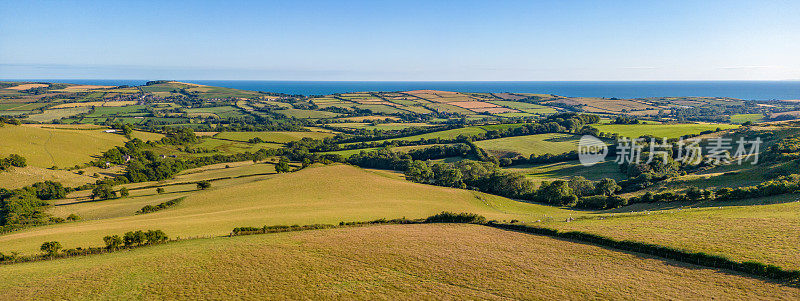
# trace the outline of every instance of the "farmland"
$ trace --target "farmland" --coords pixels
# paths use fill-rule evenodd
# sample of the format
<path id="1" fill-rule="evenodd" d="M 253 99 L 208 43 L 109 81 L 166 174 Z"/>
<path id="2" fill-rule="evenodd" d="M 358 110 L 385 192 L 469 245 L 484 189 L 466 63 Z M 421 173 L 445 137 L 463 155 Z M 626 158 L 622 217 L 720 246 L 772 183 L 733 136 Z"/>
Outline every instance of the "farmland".
<path id="1" fill-rule="evenodd" d="M 56 239 L 69 246 L 93 246 L 102 245 L 102 237 L 111 233 L 134 230 L 143 225 L 164 230 L 172 235 L 184 237 L 228 234 L 234 227 L 253 225 L 335 223 L 342 221 L 358 221 L 382 218 L 421 218 L 443 211 L 464 211 L 480 213 L 490 218 L 505 219 L 511 218 L 534 220 L 549 216 L 568 216 L 571 211 L 539 205 L 522 203 L 500 197 L 474 192 L 419 184 L 388 178 L 352 167 L 339 165 L 311 168 L 287 175 L 242 178 L 228 186 L 214 183 L 215 188 L 205 191 L 193 191 L 177 208 L 145 215 L 132 215 L 136 206 L 151 202 L 157 203 L 162 200 L 143 196 L 144 201 L 133 206 L 127 206 L 129 214 L 125 216 L 40 227 L 0 236 L 1 252 L 17 251 L 23 253 L 34 253 L 43 241 Z M 131 203 L 132 201 L 121 199 L 117 200 L 84 203 L 78 202 L 74 205 L 59 206 L 59 211 L 66 213 L 100 210 L 113 202 Z M 156 194 L 153 188 L 148 194 Z M 102 217 L 103 213 L 92 213 Z"/>
<path id="2" fill-rule="evenodd" d="M 725 267 L 707 268 L 669 260 L 665 254 L 620 252 L 620 245 L 603 245 L 508 231 L 487 226 L 520 225 L 584 233 L 688 252 L 701 252 L 734 260 L 800 270 L 798 252 L 800 177 L 797 173 L 800 123 L 774 120 L 800 109 L 790 102 L 763 102 L 711 97 L 658 97 L 635 99 L 561 96 L 537 93 L 456 92 L 432 90 L 352 92 L 310 96 L 240 90 L 171 81 L 152 81 L 136 87 L 0 82 L 0 259 L 0 299 L 51 298 L 223 298 L 232 291 L 243 298 L 444 299 L 628 299 L 646 296 L 681 300 L 689 292 L 699 298 L 791 298 L 800 294 L 796 285 L 754 277 L 768 275 Z M 701 164 L 682 164 L 674 152 L 670 162 L 604 162 L 585 167 L 576 157 L 578 139 L 589 134 L 608 141 L 618 136 L 762 138 L 759 164 L 713 163 L 707 155 Z M 328 224 L 402 218 L 415 220 L 413 224 L 350 226 L 286 233 L 228 237 L 235 227 Z M 104 236 L 151 229 L 163 230 L 172 240 L 167 243 L 124 244 L 120 252 L 44 260 L 111 246 Z M 441 211 L 480 214 L 487 224 L 416 224 Z M 45 256 L 44 242 L 58 242 L 62 248 Z"/>
<path id="3" fill-rule="evenodd" d="M 564 134 L 541 134 L 535 135 L 511 137 L 478 141 L 476 145 L 500 157 L 504 157 L 520 155 L 527 157 L 533 154 L 539 155 L 548 153 L 554 155 L 576 150 L 579 137 L 574 135 Z"/>
<path id="4" fill-rule="evenodd" d="M 739 206 L 731 206 L 722 203 L 696 204 L 697 209 L 671 209 L 644 214 L 638 214 L 600 220 L 595 219 L 581 220 L 569 223 L 558 223 L 550 225 L 560 229 L 585 231 L 621 239 L 633 240 L 675 247 L 682 249 L 722 255 L 741 261 L 749 260 L 782 266 L 796 269 L 800 268 L 800 237 L 796 234 L 800 233 L 800 203 L 796 194 L 784 196 L 750 200 Z"/>
<path id="5" fill-rule="evenodd" d="M 602 124 L 595 127 L 602 132 L 616 134 L 624 137 L 637 138 L 644 135 L 648 135 L 660 138 L 675 138 L 686 135 L 697 134 L 706 131 L 713 131 L 717 129 L 731 129 L 739 126 L 726 124 L 643 124 L 630 125 L 608 124 Z"/>
<path id="6" fill-rule="evenodd" d="M 121 144 L 127 139 L 120 135 L 111 133 L 106 133 L 101 129 L 86 130 L 82 129 L 56 129 L 22 125 L 24 126 L 12 126 L 0 127 L 0 141 L 4 141 L 0 146 L 0 155 L 21 154 L 27 158 L 29 164 L 37 167 L 48 168 L 53 166 L 68 167 L 88 162 L 95 155 L 99 154 L 108 149 Z M 142 138 L 154 138 L 160 136 L 143 133 Z"/>
<path id="7" fill-rule="evenodd" d="M 236 295 L 242 298 L 277 298 L 412 299 L 424 295 L 430 298 L 481 299 L 596 298 L 623 299 L 640 297 L 643 292 L 661 298 L 681 298 L 686 296 L 686 283 L 692 283 L 691 296 L 702 298 L 800 298 L 800 290 L 737 275 L 618 252 L 598 247 L 473 225 L 392 225 L 183 241 L 154 247 L 104 255 L 8 266 L 0 266 L 0 298 L 113 298 L 123 296 L 134 298 L 158 297 L 199 299 Z M 303 281 L 297 278 L 301 270 Z"/>

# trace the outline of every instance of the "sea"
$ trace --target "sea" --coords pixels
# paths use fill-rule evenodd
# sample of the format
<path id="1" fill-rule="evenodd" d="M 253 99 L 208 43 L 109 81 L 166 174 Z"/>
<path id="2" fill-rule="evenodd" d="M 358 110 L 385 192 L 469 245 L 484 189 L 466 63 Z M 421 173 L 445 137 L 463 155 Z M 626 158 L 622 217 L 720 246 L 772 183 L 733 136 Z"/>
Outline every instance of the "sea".
<path id="1" fill-rule="evenodd" d="M 793 100 L 800 99 L 800 81 L 266 81 L 244 80 L 177 80 L 177 81 L 247 90 L 305 95 L 321 95 L 339 93 L 370 91 L 403 91 L 425 89 L 465 92 L 498 92 L 551 94 L 574 97 L 586 97 L 629 98 L 699 96 L 704 97 L 728 97 L 749 100 Z M 88 79 L 25 79 L 25 81 L 39 81 L 99 85 L 143 85 L 148 80 Z"/>

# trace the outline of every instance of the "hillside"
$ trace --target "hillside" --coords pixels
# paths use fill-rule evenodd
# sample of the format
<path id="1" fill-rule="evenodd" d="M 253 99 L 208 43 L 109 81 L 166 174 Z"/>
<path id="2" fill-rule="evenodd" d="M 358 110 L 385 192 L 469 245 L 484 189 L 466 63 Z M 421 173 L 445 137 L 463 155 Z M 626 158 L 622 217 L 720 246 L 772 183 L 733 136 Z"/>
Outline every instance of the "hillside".
<path id="1" fill-rule="evenodd" d="M 183 241 L 111 254 L 51 261 L 0 266 L 0 298 L 24 299 L 39 298 L 51 299 L 120 298 L 212 299 L 236 296 L 247 299 L 503 299 L 636 299 L 644 295 L 659 299 L 767 299 L 800 298 L 800 289 L 719 271 L 620 252 L 594 246 L 474 225 L 429 224 L 376 226 Z"/>
<path id="2" fill-rule="evenodd" d="M 288 224 L 338 223 L 342 221 L 363 221 L 384 218 L 423 218 L 442 211 L 471 212 L 482 214 L 491 219 L 506 219 L 537 220 L 546 217 L 566 217 L 574 212 L 551 207 L 519 202 L 496 196 L 470 191 L 419 184 L 383 176 L 347 165 L 335 165 L 309 168 L 289 174 L 232 179 L 227 183 L 213 182 L 211 190 L 196 191 L 193 184 L 181 186 L 165 186 L 170 196 L 158 195 L 153 187 L 145 191 L 133 191 L 131 198 L 91 202 L 80 201 L 56 207 L 61 215 L 78 212 L 95 220 L 90 220 L 32 228 L 0 236 L 0 252 L 35 253 L 43 241 L 57 240 L 70 247 L 103 246 L 102 237 L 112 234 L 119 234 L 144 227 L 163 230 L 170 235 L 182 237 L 227 235 L 234 227 Z M 141 215 L 134 215 L 135 211 L 147 204 L 154 204 L 182 196 L 188 196 L 178 206 L 162 211 Z"/>

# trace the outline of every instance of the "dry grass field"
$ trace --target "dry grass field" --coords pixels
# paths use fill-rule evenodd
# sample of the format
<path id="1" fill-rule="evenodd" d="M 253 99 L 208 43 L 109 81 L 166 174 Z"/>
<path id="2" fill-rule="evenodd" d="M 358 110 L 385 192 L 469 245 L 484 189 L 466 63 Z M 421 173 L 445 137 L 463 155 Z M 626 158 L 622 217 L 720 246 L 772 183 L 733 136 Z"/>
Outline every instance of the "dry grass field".
<path id="1" fill-rule="evenodd" d="M 698 209 L 672 209 L 642 213 L 628 216 L 619 214 L 616 218 L 580 220 L 568 223 L 551 223 L 546 226 L 566 230 L 579 230 L 611 237 L 645 242 L 714 254 L 723 255 L 735 260 L 744 261 L 751 260 L 800 270 L 800 203 L 797 195 L 783 195 L 761 200 L 757 199 L 748 201 L 748 206 L 718 207 L 725 205 L 720 203 L 708 204 L 697 204 Z M 768 205 L 755 205 L 761 202 L 788 202 Z M 632 210 L 632 208 L 622 208 L 622 210 Z"/>
<path id="2" fill-rule="evenodd" d="M 49 261 L 0 266 L 0 299 L 225 299 L 232 298 L 257 299 L 336 299 L 359 300 L 394 299 L 487 299 L 492 300 L 527 299 L 800 299 L 799 289 L 726 272 L 614 251 L 599 247 L 474 225 L 426 224 L 373 226 L 184 241 L 108 254 Z"/>
<path id="3" fill-rule="evenodd" d="M 341 221 L 364 221 L 382 218 L 423 218 L 442 211 L 474 212 L 496 220 L 516 219 L 530 221 L 551 217 L 563 218 L 584 213 L 545 206 L 519 202 L 504 198 L 471 191 L 418 184 L 344 165 L 334 165 L 307 168 L 290 174 L 241 178 L 229 184 L 213 182 L 210 190 L 196 191 L 193 184 L 182 186 L 169 186 L 170 192 L 191 193 L 181 204 L 167 210 L 143 215 L 133 215 L 134 211 L 151 202 L 158 203 L 148 195 L 155 195 L 154 187 L 144 194 L 131 193 L 132 197 L 114 200 L 83 203 L 58 207 L 61 214 L 92 211 L 94 217 L 105 217 L 104 206 L 112 204 L 109 210 L 121 210 L 119 206 L 126 206 L 129 215 L 116 217 L 37 227 L 10 233 L 0 236 L 0 252 L 16 251 L 28 254 L 36 252 L 43 241 L 59 240 L 65 247 L 92 246 L 102 245 L 102 236 L 139 229 L 144 225 L 153 229 L 160 229 L 171 235 L 185 237 L 229 234 L 234 227 L 289 224 L 337 223 Z M 185 176 L 198 180 L 199 174 L 188 172 Z M 137 202 L 129 206 L 128 202 Z"/>
<path id="4" fill-rule="evenodd" d="M 29 165 L 44 168 L 55 166 L 62 168 L 89 162 L 93 157 L 115 146 L 122 145 L 127 139 L 121 135 L 110 133 L 106 133 L 101 129 L 58 129 L 35 126 L 22 125 L 0 127 L 0 156 L 6 156 L 10 154 L 20 154 L 26 158 Z M 136 133 L 142 138 L 146 139 L 161 137 L 160 135 L 145 133 Z"/>

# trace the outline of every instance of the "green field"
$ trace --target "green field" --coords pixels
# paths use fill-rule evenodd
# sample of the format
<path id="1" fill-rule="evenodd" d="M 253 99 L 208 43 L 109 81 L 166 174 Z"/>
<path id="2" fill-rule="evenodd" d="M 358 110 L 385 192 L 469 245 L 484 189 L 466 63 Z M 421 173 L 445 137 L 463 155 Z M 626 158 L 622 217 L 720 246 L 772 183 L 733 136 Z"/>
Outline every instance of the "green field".
<path id="1" fill-rule="evenodd" d="M 34 126 L 23 125 L 0 127 L 0 152 L 0 156 L 6 156 L 10 154 L 20 154 L 26 158 L 29 165 L 46 168 L 54 166 L 62 167 L 69 167 L 91 161 L 93 157 L 115 146 L 123 145 L 127 139 L 121 135 L 110 133 L 104 133 L 102 129 L 63 129 L 43 128 Z M 139 133 L 140 137 L 149 138 L 161 137 L 160 135 L 145 133 Z"/>
<path id="2" fill-rule="evenodd" d="M 696 204 L 697 209 L 674 209 L 605 219 L 579 220 L 568 223 L 551 223 L 546 226 L 567 230 L 580 230 L 621 239 L 633 240 L 726 256 L 732 259 L 742 261 L 752 260 L 794 269 L 800 269 L 800 205 L 797 195 L 782 195 L 774 197 L 749 200 L 742 202 L 744 206 L 718 207 L 730 205 L 724 203 Z M 633 208 L 621 208 L 614 211 L 627 211 Z M 762 203 L 776 203 L 778 204 L 758 205 Z"/>
<path id="3" fill-rule="evenodd" d="M 318 132 L 287 132 L 221 132 L 213 136 L 215 138 L 240 141 L 244 142 L 257 137 L 265 141 L 277 143 L 287 143 L 293 141 L 297 141 L 303 138 L 321 139 L 334 136 L 334 134 Z"/>
<path id="4" fill-rule="evenodd" d="M 764 115 L 762 114 L 734 114 L 736 115 L 731 115 L 730 119 L 731 123 L 740 124 L 747 122 L 759 122 L 764 120 Z"/>
<path id="5" fill-rule="evenodd" d="M 548 153 L 554 155 L 577 150 L 577 143 L 580 138 L 578 135 L 551 133 L 549 134 L 543 134 L 523 136 L 508 137 L 504 138 L 476 141 L 475 144 L 485 150 L 499 157 L 513 157 L 517 155 L 528 157 L 532 154 L 540 155 Z"/>
<path id="6" fill-rule="evenodd" d="M 240 109 L 235 107 L 229 106 L 221 106 L 219 107 L 207 107 L 186 109 L 187 113 L 191 116 L 195 115 L 198 116 L 215 116 L 219 118 L 240 117 L 244 115 Z"/>
<path id="7" fill-rule="evenodd" d="M 245 299 L 418 299 L 422 296 L 432 299 L 636 299 L 646 296 L 668 299 L 687 298 L 687 284 L 691 284 L 691 297 L 702 299 L 800 299 L 800 292 L 797 288 L 704 268 L 625 253 L 594 246 L 474 225 L 427 224 L 375 226 L 182 241 L 168 244 L 102 255 L 0 266 L 0 299 L 115 299 L 119 298 L 146 299 L 157 296 L 164 299 L 224 299 L 233 295 Z"/>
<path id="8" fill-rule="evenodd" d="M 603 178 L 611 178 L 618 181 L 626 178 L 624 174 L 619 171 L 619 165 L 612 161 L 608 161 L 592 166 L 583 166 L 577 161 L 568 161 L 566 162 L 549 163 L 532 165 L 518 165 L 505 168 L 507 170 L 519 173 L 525 175 L 530 178 L 535 180 L 566 179 L 573 176 L 582 176 L 590 180 L 599 180 Z"/>
<path id="9" fill-rule="evenodd" d="M 27 119 L 38 122 L 50 122 L 58 119 L 65 118 L 89 112 L 91 108 L 85 107 L 77 107 L 73 108 L 55 109 L 50 109 L 46 110 L 42 113 L 29 115 Z"/>
<path id="10" fill-rule="evenodd" d="M 550 107 L 534 104 L 521 102 L 507 101 L 488 101 L 491 103 L 501 106 L 519 110 L 527 113 L 542 114 L 553 114 L 557 112 L 556 110 Z"/>
<path id="11" fill-rule="evenodd" d="M 341 114 L 330 112 L 324 111 L 320 111 L 297 109 L 290 108 L 288 109 L 275 110 L 274 112 L 285 115 L 290 118 L 309 119 L 332 118 L 341 116 Z"/>
<path id="12" fill-rule="evenodd" d="M 593 125 L 601 132 L 610 133 L 615 133 L 621 136 L 635 138 L 645 135 L 650 135 L 655 137 L 676 138 L 684 135 L 695 134 L 705 131 L 712 131 L 718 129 L 730 129 L 737 128 L 739 125 L 723 124 L 642 124 L 630 125 L 608 124 Z"/>
<path id="13" fill-rule="evenodd" d="M 498 220 L 514 218 L 522 220 L 537 220 L 547 216 L 563 216 L 582 213 L 552 207 L 518 202 L 504 198 L 471 191 L 418 184 L 396 179 L 345 165 L 311 167 L 295 173 L 267 177 L 261 180 L 246 182 L 248 178 L 242 178 L 243 183 L 237 183 L 225 186 L 215 185 L 210 190 L 192 192 L 178 207 L 145 215 L 127 216 L 38 227 L 0 236 L 0 252 L 18 251 L 22 253 L 34 253 L 43 241 L 58 240 L 67 247 L 102 245 L 102 237 L 113 233 L 131 231 L 146 224 L 148 228 L 161 229 L 172 235 L 184 237 L 227 234 L 235 227 L 286 224 L 337 223 L 341 221 L 360 221 L 381 218 L 422 218 L 442 211 L 473 212 Z M 84 206 L 104 206 L 107 201 L 76 204 L 74 211 L 67 206 L 59 209 L 65 213 L 75 211 Z M 126 202 L 125 198 L 111 202 Z"/>

